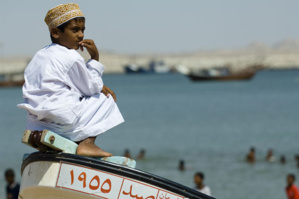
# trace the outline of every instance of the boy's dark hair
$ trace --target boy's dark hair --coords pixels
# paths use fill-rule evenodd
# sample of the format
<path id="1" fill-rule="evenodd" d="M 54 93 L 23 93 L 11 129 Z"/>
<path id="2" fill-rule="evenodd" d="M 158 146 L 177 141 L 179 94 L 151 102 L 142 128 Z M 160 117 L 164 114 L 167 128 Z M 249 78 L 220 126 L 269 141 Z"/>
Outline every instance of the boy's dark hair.
<path id="1" fill-rule="evenodd" d="M 12 176 L 14 177 L 15 175 L 14 171 L 11 169 L 7 169 L 5 172 L 5 177 Z"/>
<path id="2" fill-rule="evenodd" d="M 202 172 L 198 172 L 194 175 L 197 176 L 199 176 L 203 181 L 205 177 L 203 173 Z"/>
<path id="3" fill-rule="evenodd" d="M 57 27 L 61 32 L 64 32 L 66 28 L 70 23 L 72 20 L 75 20 L 76 22 L 80 20 L 85 21 L 85 17 L 78 17 L 74 18 L 64 23 Z M 50 34 L 51 40 L 54 44 L 55 39 L 52 37 L 51 32 Z"/>
<path id="4" fill-rule="evenodd" d="M 125 153 L 130 153 L 130 150 L 129 149 L 125 149 Z"/>
<path id="5" fill-rule="evenodd" d="M 288 177 L 291 177 L 295 182 L 296 178 L 294 174 L 293 174 L 288 174 Z"/>

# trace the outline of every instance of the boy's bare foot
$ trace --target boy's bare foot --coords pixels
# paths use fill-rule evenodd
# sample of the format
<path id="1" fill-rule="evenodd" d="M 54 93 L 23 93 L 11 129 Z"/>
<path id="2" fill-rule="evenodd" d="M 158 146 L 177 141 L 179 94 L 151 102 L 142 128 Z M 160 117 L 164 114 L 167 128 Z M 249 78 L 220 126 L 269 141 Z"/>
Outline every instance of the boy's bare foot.
<path id="1" fill-rule="evenodd" d="M 91 137 L 82 141 L 78 144 L 77 153 L 76 151 L 77 155 L 79 155 L 93 157 L 108 157 L 112 156 L 112 154 L 101 149 L 100 147 L 96 146 L 94 142 L 95 142 L 96 137 Z"/>

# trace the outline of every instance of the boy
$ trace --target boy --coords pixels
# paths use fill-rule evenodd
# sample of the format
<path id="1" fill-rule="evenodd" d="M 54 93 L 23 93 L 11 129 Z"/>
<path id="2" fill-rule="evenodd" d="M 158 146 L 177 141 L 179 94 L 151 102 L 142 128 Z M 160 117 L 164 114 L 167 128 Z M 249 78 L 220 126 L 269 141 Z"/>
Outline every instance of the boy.
<path id="1" fill-rule="evenodd" d="M 7 199 L 18 199 L 19 192 L 20 186 L 16 181 L 15 183 L 15 174 L 13 170 L 11 169 L 7 169 L 5 172 L 5 179 L 7 183 L 6 190 Z"/>
<path id="2" fill-rule="evenodd" d="M 299 193 L 298 189 L 294 183 L 295 181 L 295 175 L 293 174 L 289 174 L 287 177 L 287 185 L 286 190 L 287 198 L 290 199 L 299 199 Z"/>
<path id="3" fill-rule="evenodd" d="M 196 186 L 195 189 L 200 192 L 209 196 L 211 196 L 211 191 L 209 187 L 204 184 L 204 174 L 201 172 L 197 172 L 194 176 L 194 182 Z"/>
<path id="4" fill-rule="evenodd" d="M 49 28 L 52 44 L 49 45 L 37 52 L 27 67 L 24 74 L 25 79 L 25 83 L 23 87 L 23 95 L 25 102 L 17 107 L 28 110 L 27 121 L 27 128 L 30 130 L 50 130 L 78 143 L 77 154 L 86 156 L 97 157 L 108 157 L 113 155 L 95 145 L 96 136 L 110 129 L 124 121 L 122 116 L 115 102 L 116 100 L 114 93 L 107 87 L 103 84 L 102 77 L 104 67 L 99 61 L 99 53 L 92 39 L 84 39 L 85 19 L 78 5 L 73 3 L 59 5 L 48 11 L 45 21 Z M 85 63 L 83 57 L 76 52 L 79 48 L 83 51 L 84 47 L 92 58 Z"/>

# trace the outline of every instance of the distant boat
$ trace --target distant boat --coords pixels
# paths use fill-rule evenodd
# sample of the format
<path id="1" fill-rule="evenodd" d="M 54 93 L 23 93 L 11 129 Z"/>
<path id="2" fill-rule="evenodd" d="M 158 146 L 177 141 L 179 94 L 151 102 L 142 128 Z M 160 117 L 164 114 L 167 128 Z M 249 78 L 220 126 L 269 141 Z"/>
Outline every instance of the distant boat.
<path id="1" fill-rule="evenodd" d="M 169 66 L 165 65 L 166 64 L 162 61 L 156 62 L 158 61 L 151 61 L 148 66 L 149 67 L 138 66 L 134 64 L 129 64 L 124 66 L 125 72 L 127 74 L 166 74 L 172 72 Z M 150 69 L 147 69 L 148 68 Z"/>
<path id="2" fill-rule="evenodd" d="M 196 72 L 192 72 L 187 75 L 192 81 L 228 81 L 245 80 L 249 80 L 253 78 L 258 71 L 264 68 L 264 67 L 259 65 L 257 66 L 253 66 L 238 72 L 230 72 L 229 68 L 228 68 L 209 69 Z"/>
<path id="3" fill-rule="evenodd" d="M 23 86 L 24 82 L 25 83 L 24 79 L 20 78 L 22 79 L 18 79 L 16 80 L 12 78 L 12 75 L 9 76 L 9 78 L 5 75 L 0 75 L 0 87 L 18 87 Z"/>
<path id="4" fill-rule="evenodd" d="M 8 81 L 0 81 L 0 87 L 19 87 L 23 86 L 23 85 L 25 81 L 23 80 L 13 81 L 15 80 L 12 80 Z"/>
<path id="5" fill-rule="evenodd" d="M 138 65 L 131 64 L 129 65 L 127 65 L 124 67 L 126 75 L 127 74 L 140 74 L 147 73 L 149 72 L 145 69 L 141 67 L 136 66 Z"/>
<path id="6" fill-rule="evenodd" d="M 25 82 L 23 78 L 14 79 L 13 76 L 17 75 L 20 76 L 19 72 L 18 74 L 4 75 L 0 75 L 0 87 L 19 87 L 23 86 L 24 82 Z M 23 73 L 21 73 L 22 78 L 23 77 Z"/>

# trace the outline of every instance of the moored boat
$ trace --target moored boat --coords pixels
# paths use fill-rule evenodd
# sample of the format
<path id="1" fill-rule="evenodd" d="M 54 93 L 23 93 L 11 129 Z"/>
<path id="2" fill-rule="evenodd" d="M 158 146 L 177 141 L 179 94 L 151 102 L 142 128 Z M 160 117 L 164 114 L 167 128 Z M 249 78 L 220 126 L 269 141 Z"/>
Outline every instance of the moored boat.
<path id="1" fill-rule="evenodd" d="M 5 74 L 1 74 L 0 77 L 0 87 L 19 87 L 23 86 L 24 82 L 25 82 L 23 76 L 23 72 L 19 73 Z"/>
<path id="2" fill-rule="evenodd" d="M 0 81 L 0 87 L 19 87 L 23 86 L 23 85 L 25 81 L 23 80 L 10 80 L 6 81 Z"/>
<path id="3" fill-rule="evenodd" d="M 192 73 L 188 75 L 189 78 L 194 81 L 225 81 L 242 80 L 249 80 L 253 78 L 255 76 L 256 72 L 254 71 L 245 71 L 247 72 L 242 72 L 228 75 L 222 76 L 209 76 L 193 74 Z"/>
<path id="4" fill-rule="evenodd" d="M 231 71 L 227 68 L 217 69 L 210 69 L 197 72 L 192 72 L 187 75 L 192 81 L 228 81 L 245 80 L 249 80 L 253 78 L 257 72 L 263 68 L 265 67 L 261 66 L 253 66 L 255 67 L 250 67 L 241 71 L 237 72 L 229 72 Z"/>
<path id="5" fill-rule="evenodd" d="M 171 72 L 171 68 L 162 61 L 151 61 L 148 65 L 148 67 L 138 66 L 134 64 L 125 65 L 124 68 L 125 73 L 128 74 L 167 74 Z"/>

